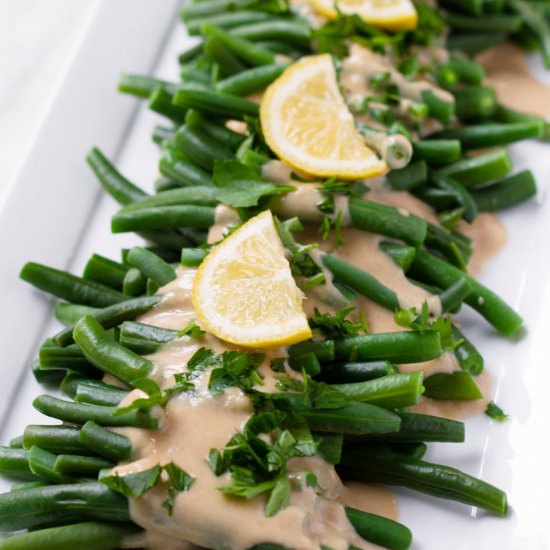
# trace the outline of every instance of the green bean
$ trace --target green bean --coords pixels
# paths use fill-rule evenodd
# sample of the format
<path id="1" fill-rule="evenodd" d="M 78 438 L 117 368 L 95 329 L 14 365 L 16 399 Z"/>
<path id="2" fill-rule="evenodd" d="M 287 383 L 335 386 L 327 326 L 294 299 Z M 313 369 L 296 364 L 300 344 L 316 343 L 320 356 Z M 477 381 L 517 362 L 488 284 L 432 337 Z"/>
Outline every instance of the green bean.
<path id="1" fill-rule="evenodd" d="M 393 261 L 396 265 L 406 272 L 410 267 L 416 253 L 416 248 L 409 246 L 405 246 L 395 243 L 387 241 L 381 241 L 379 244 L 379 248 L 387 254 Z"/>
<path id="2" fill-rule="evenodd" d="M 300 22 L 280 20 L 270 20 L 270 21 L 240 26 L 232 30 L 232 35 L 250 40 L 254 42 L 269 40 L 279 40 L 287 42 L 297 46 L 303 47 L 309 50 L 311 47 L 311 31 L 308 26 Z"/>
<path id="3" fill-rule="evenodd" d="M 483 124 L 466 126 L 454 129 L 444 130 L 436 134 L 432 137 L 448 139 L 460 139 L 463 149 L 472 149 L 490 147 L 503 145 L 531 138 L 540 138 L 542 135 L 542 125 L 538 122 L 515 123 L 503 124 L 487 123 Z"/>
<path id="4" fill-rule="evenodd" d="M 390 363 L 386 361 L 369 361 L 367 362 L 327 363 L 323 364 L 319 378 L 325 382 L 330 383 L 345 383 L 362 382 L 397 373 L 394 366 Z"/>
<path id="5" fill-rule="evenodd" d="M 391 170 L 386 177 L 387 181 L 392 188 L 398 191 L 406 191 L 420 186 L 426 183 L 428 178 L 428 173 L 426 161 L 418 161 L 410 164 L 404 168 L 397 170 Z"/>
<path id="6" fill-rule="evenodd" d="M 208 16 L 204 18 L 191 19 L 186 25 L 187 32 L 192 36 L 201 34 L 202 27 L 206 22 L 222 29 L 231 29 L 246 24 L 255 23 L 268 20 L 273 16 L 265 12 L 254 11 L 245 9 L 237 11 L 221 13 Z"/>
<path id="7" fill-rule="evenodd" d="M 224 145 L 218 142 L 199 128 L 195 126 L 183 125 L 177 132 L 173 142 L 174 147 L 182 151 L 186 157 L 192 158 L 194 163 L 203 169 L 212 172 L 214 164 L 217 160 L 229 160 L 234 159 L 235 155 L 233 151 Z"/>
<path id="8" fill-rule="evenodd" d="M 180 78 L 183 83 L 198 84 L 204 85 L 208 87 L 212 84 L 212 71 L 208 71 L 200 69 L 193 65 L 189 66 L 183 66 L 180 71 Z"/>
<path id="9" fill-rule="evenodd" d="M 0 473 L 3 475 L 20 479 L 33 480 L 39 479 L 37 478 L 39 477 L 32 472 L 29 466 L 29 454 L 28 450 L 23 449 L 0 446 Z"/>
<path id="10" fill-rule="evenodd" d="M 123 293 L 128 296 L 139 296 L 145 293 L 146 289 L 146 280 L 139 269 L 135 268 L 130 268 L 126 274 L 123 283 Z"/>
<path id="11" fill-rule="evenodd" d="M 205 117 L 199 112 L 192 109 L 188 111 L 186 118 L 186 124 L 192 127 L 198 127 L 212 138 L 228 148 L 236 151 L 246 138 L 246 135 L 234 131 L 226 127 L 222 121 L 212 121 Z"/>
<path id="12" fill-rule="evenodd" d="M 304 372 L 310 376 L 313 377 L 317 375 L 321 372 L 321 366 L 319 360 L 314 352 L 304 353 L 306 354 L 297 355 L 297 354 L 289 356 L 288 361 L 289 366 L 294 370 L 298 372 Z"/>
<path id="13" fill-rule="evenodd" d="M 413 144 L 415 160 L 425 160 L 428 164 L 433 165 L 447 164 L 460 159 L 461 149 L 460 141 L 456 140 L 425 139 L 427 140 L 421 140 Z"/>
<path id="14" fill-rule="evenodd" d="M 131 249 L 127 257 L 127 261 L 130 265 L 139 269 L 145 276 L 153 281 L 160 286 L 164 286 L 172 281 L 177 277 L 175 269 L 169 264 L 165 262 L 155 254 L 144 248 L 138 246 Z"/>
<path id="15" fill-rule="evenodd" d="M 348 286 L 386 308 L 394 311 L 399 306 L 398 298 L 394 291 L 384 285 L 370 274 L 335 256 L 326 254 L 322 256 L 322 263 L 332 274 L 336 280 Z"/>
<path id="16" fill-rule="evenodd" d="M 437 400 L 475 400 L 484 397 L 470 374 L 462 370 L 450 373 L 440 373 L 434 374 L 426 378 L 424 382 L 425 388 L 425 396 Z"/>
<path id="17" fill-rule="evenodd" d="M 99 322 L 91 316 L 86 316 L 76 324 L 73 333 L 74 339 L 87 359 L 95 366 L 101 370 L 114 376 L 120 380 L 131 384 L 135 380 L 145 377 L 153 370 L 153 363 L 116 343 L 108 338 L 105 331 Z"/>
<path id="18" fill-rule="evenodd" d="M 444 176 L 449 176 L 466 187 L 474 187 L 505 176 L 512 170 L 512 163 L 507 149 L 499 149 L 479 155 L 462 159 L 454 163 L 440 169 L 438 173 Z"/>
<path id="19" fill-rule="evenodd" d="M 39 548 L 43 550 L 72 550 L 80 546 L 85 545 L 86 550 L 114 550 L 124 546 L 124 539 L 140 530 L 135 524 L 116 524 L 93 522 L 84 522 L 58 527 L 52 527 L 20 534 L 0 541 L 0 550 L 28 550 L 32 548 Z M 75 521 L 79 520 L 75 517 Z"/>
<path id="20" fill-rule="evenodd" d="M 124 322 L 120 328 L 120 344 L 136 353 L 144 355 L 156 352 L 160 347 L 174 339 L 177 335 L 178 331 L 160 328 L 145 324 L 136 322 Z"/>
<path id="21" fill-rule="evenodd" d="M 130 520 L 128 509 L 128 502 L 126 498 L 109 490 L 104 484 L 96 482 L 62 485 L 54 485 L 0 494 L 0 529 L 4 531 L 14 531 L 53 523 L 58 524 L 97 519 L 112 522 L 126 522 Z"/>
<path id="22" fill-rule="evenodd" d="M 315 353 L 316 357 L 322 362 L 333 361 L 335 358 L 335 341 L 327 340 L 319 342 L 311 340 L 307 340 L 293 345 L 288 348 L 288 352 L 289 356 L 297 356 L 306 354 L 311 352 Z"/>
<path id="23" fill-rule="evenodd" d="M 446 257 L 448 261 L 455 265 L 462 271 L 466 271 L 466 264 L 472 253 L 471 245 L 468 241 L 464 242 L 461 240 L 458 233 L 452 233 L 443 228 L 441 228 L 432 224 L 428 224 L 428 229 L 425 244 L 426 247 L 438 251 Z"/>
<path id="24" fill-rule="evenodd" d="M 78 304 L 74 304 L 63 302 L 55 304 L 54 312 L 56 319 L 65 326 L 71 325 L 78 321 L 82 316 L 97 313 L 98 308 L 93 308 L 89 306 L 83 306 Z"/>
<path id="25" fill-rule="evenodd" d="M 194 19 L 214 16 L 220 13 L 238 9 L 237 14 L 242 8 L 246 8 L 247 4 L 250 4 L 250 0 L 210 0 L 207 2 L 189 3 L 182 6 L 180 13 L 181 18 L 186 24 L 190 22 Z"/>
<path id="26" fill-rule="evenodd" d="M 174 103 L 182 107 L 195 109 L 215 117 L 221 117 L 227 119 L 233 119 L 242 120 L 245 115 L 258 116 L 259 112 L 259 106 L 255 103 L 246 99 L 231 95 L 209 90 L 201 90 L 188 86 L 179 89 L 174 98 Z"/>
<path id="27" fill-rule="evenodd" d="M 35 379 L 39 384 L 46 385 L 58 385 L 65 374 L 66 371 L 62 369 L 41 369 L 39 360 L 33 360 L 30 365 L 31 370 Z"/>
<path id="28" fill-rule="evenodd" d="M 424 202 L 431 206 L 434 210 L 439 211 L 451 208 L 455 203 L 455 195 L 441 189 L 430 187 L 424 185 L 412 190 L 412 194 Z"/>
<path id="29" fill-rule="evenodd" d="M 166 176 L 173 179 L 181 185 L 200 186 L 206 187 L 212 184 L 212 180 L 207 172 L 189 160 L 187 156 L 178 151 L 171 149 L 166 149 L 163 154 L 160 160 L 159 167 L 160 172 Z"/>
<path id="30" fill-rule="evenodd" d="M 454 67 L 452 67 L 450 63 L 444 63 L 436 67 L 434 74 L 436 81 L 439 86 L 448 90 L 453 89 L 459 82 L 459 76 L 457 72 Z"/>
<path id="31" fill-rule="evenodd" d="M 151 93 L 149 97 L 148 106 L 150 110 L 168 118 L 176 124 L 180 124 L 185 120 L 186 110 L 173 104 L 173 93 L 169 93 L 163 85 L 158 85 Z"/>
<path id="32" fill-rule="evenodd" d="M 493 118 L 497 121 L 505 123 L 528 122 L 535 122 L 541 124 L 543 130 L 540 138 L 546 141 L 550 141 L 550 122 L 539 116 L 522 112 L 506 107 L 503 105 L 498 104 Z"/>
<path id="33" fill-rule="evenodd" d="M 98 405 L 117 406 L 128 395 L 129 391 L 105 384 L 99 381 L 87 381 L 79 383 L 75 396 L 75 401 L 77 402 L 94 404 Z"/>
<path id="34" fill-rule="evenodd" d="M 453 194 L 459 206 L 463 208 L 463 218 L 470 223 L 474 221 L 478 212 L 477 205 L 469 191 L 459 182 L 453 178 L 436 172 L 434 172 L 430 177 L 431 181 L 438 187 Z"/>
<path id="35" fill-rule="evenodd" d="M 8 447 L 11 448 L 18 449 L 22 449 L 23 447 L 23 435 L 20 435 L 13 438 L 9 440 Z"/>
<path id="36" fill-rule="evenodd" d="M 94 147 L 87 156 L 86 159 L 102 186 L 119 204 L 126 205 L 147 195 L 146 193 L 122 176 L 99 149 Z"/>
<path id="37" fill-rule="evenodd" d="M 482 11 L 482 0 L 443 0 L 442 4 L 446 6 L 450 6 L 459 10 L 463 12 L 468 13 L 474 15 L 480 15 Z"/>
<path id="38" fill-rule="evenodd" d="M 449 102 L 442 99 L 436 95 L 430 90 L 424 90 L 421 95 L 422 102 L 428 106 L 429 112 L 429 116 L 434 118 L 446 125 L 450 123 L 455 112 L 455 106 L 454 102 Z"/>
<path id="39" fill-rule="evenodd" d="M 232 76 L 220 81 L 216 85 L 216 89 L 223 93 L 239 96 L 247 96 L 264 89 L 281 75 L 290 64 L 276 63 L 252 68 Z"/>
<path id="40" fill-rule="evenodd" d="M 121 233 L 153 229 L 187 227 L 191 228 L 208 229 L 214 222 L 214 208 L 210 207 L 190 205 L 183 205 L 181 206 L 167 206 L 143 208 L 137 210 L 121 211 L 113 216 L 111 227 L 113 233 Z M 187 245 L 183 244 L 180 248 Z"/>
<path id="41" fill-rule="evenodd" d="M 449 287 L 462 278 L 466 278 L 472 289 L 472 293 L 465 299 L 466 303 L 475 309 L 491 324 L 499 331 L 506 336 L 511 336 L 517 332 L 522 325 L 522 318 L 497 295 L 477 281 L 450 264 L 424 251 L 418 250 L 410 272 L 413 276 L 432 283 L 444 289 Z"/>
<path id="42" fill-rule="evenodd" d="M 412 533 L 408 528 L 397 522 L 387 518 L 358 510 L 350 507 L 345 507 L 346 515 L 356 531 L 363 539 L 388 549 L 393 550 L 407 550 L 410 546 L 412 542 Z"/>
<path id="43" fill-rule="evenodd" d="M 507 512 L 507 505 L 505 493 L 493 486 L 451 467 L 435 464 L 385 450 L 375 451 L 371 449 L 367 451 L 359 448 L 347 447 L 342 456 L 342 461 L 339 469 L 344 475 L 361 480 L 403 486 L 438 497 L 454 500 L 470 505 L 477 506 L 504 516 Z"/>
<path id="44" fill-rule="evenodd" d="M 121 290 L 124 277 L 129 267 L 97 254 L 93 254 L 87 263 L 84 270 L 83 275 L 84 278 L 90 280 L 103 284 L 117 290 Z"/>
<path id="45" fill-rule="evenodd" d="M 448 37 L 446 42 L 447 48 L 451 51 L 459 50 L 470 56 L 473 56 L 481 52 L 506 40 L 507 36 L 505 33 L 492 33 L 478 32 L 476 33 L 468 33 L 452 34 Z"/>
<path id="46" fill-rule="evenodd" d="M 175 133 L 175 128 L 167 128 L 159 125 L 155 125 L 152 135 L 152 139 L 156 144 L 161 145 L 165 142 L 170 141 L 174 137 Z"/>
<path id="47" fill-rule="evenodd" d="M 119 78 L 118 89 L 119 92 L 131 94 L 140 98 L 147 99 L 157 87 L 161 86 L 172 93 L 177 89 L 177 84 L 155 78 L 150 76 L 125 73 L 122 73 Z"/>
<path id="48" fill-rule="evenodd" d="M 214 81 L 219 79 L 228 77 L 246 70 L 246 65 L 242 62 L 232 53 L 228 50 L 221 40 L 215 37 L 209 37 L 204 43 L 203 52 L 204 50 L 204 55 L 211 63 L 216 72 L 213 78 Z M 205 89 L 204 85 L 202 88 Z"/>
<path id="49" fill-rule="evenodd" d="M 63 473 L 69 473 L 87 475 L 97 475 L 101 469 L 108 468 L 112 468 L 116 465 L 102 457 L 94 457 L 66 454 L 59 454 L 55 460 L 54 469 Z"/>
<path id="50" fill-rule="evenodd" d="M 401 443 L 422 441 L 429 442 L 463 442 L 465 439 L 465 430 L 464 423 L 436 416 L 399 411 L 394 411 L 401 419 L 401 423 L 399 431 L 391 434 L 379 435 L 347 436 L 345 440 L 354 443 L 360 441 L 384 440 L 384 442 L 397 442 Z"/>
<path id="51" fill-rule="evenodd" d="M 198 267 L 202 262 L 208 253 L 208 251 L 204 249 L 200 248 L 183 248 L 181 255 L 181 265 L 188 267 Z"/>
<path id="52" fill-rule="evenodd" d="M 457 13 L 442 11 L 443 18 L 453 30 L 466 31 L 500 32 L 507 33 L 515 32 L 519 30 L 523 23 L 520 17 L 512 15 L 488 15 L 484 14 L 483 17 L 470 16 Z"/>
<path id="53" fill-rule="evenodd" d="M 454 349 L 454 354 L 462 370 L 475 376 L 480 374 L 483 370 L 484 366 L 484 362 L 483 357 L 471 342 L 464 335 L 454 324 L 452 327 L 452 336 L 454 341 L 462 341 L 462 343 Z"/>
<path id="54" fill-rule="evenodd" d="M 479 86 L 477 87 L 465 87 L 454 90 L 453 94 L 455 98 L 456 111 L 457 117 L 463 121 L 475 121 L 489 118 L 494 112 L 496 108 L 496 93 L 494 88 L 489 87 Z"/>
<path id="55" fill-rule="evenodd" d="M 495 211 L 505 209 L 525 201 L 536 195 L 537 189 L 535 180 L 530 170 L 525 170 L 502 180 L 480 190 L 472 191 L 472 196 L 479 210 L 484 211 Z"/>
<path id="56" fill-rule="evenodd" d="M 80 481 L 78 478 L 55 470 L 56 455 L 40 448 L 36 446 L 32 446 L 29 451 L 29 466 L 32 472 L 44 480 L 50 483 L 64 484 L 73 483 Z"/>
<path id="57" fill-rule="evenodd" d="M 229 33 L 218 27 L 207 22 L 203 24 L 201 31 L 206 38 L 215 38 L 221 42 L 231 53 L 248 65 L 255 66 L 270 65 L 275 63 L 275 55 L 269 51 L 256 45 L 252 42 L 244 38 Z"/>
<path id="58" fill-rule="evenodd" d="M 79 442 L 79 436 L 80 428 L 64 425 L 28 425 L 25 429 L 23 436 L 23 444 L 26 449 L 36 446 L 48 451 L 56 454 L 65 453 L 87 455 L 92 454 L 91 450 L 87 448 Z"/>
<path id="59" fill-rule="evenodd" d="M 425 220 L 411 216 L 406 216 L 400 213 L 398 209 L 392 207 L 366 200 L 351 198 L 349 201 L 349 211 L 352 226 L 367 231 L 384 235 L 401 240 L 414 246 L 419 246 L 423 243 L 426 236 L 427 226 Z"/>
<path id="60" fill-rule="evenodd" d="M 132 449 L 131 442 L 128 438 L 104 428 L 92 421 L 88 421 L 82 427 L 79 434 L 79 442 L 86 447 L 114 462 L 118 462 L 130 459 Z"/>
<path id="61" fill-rule="evenodd" d="M 44 481 L 30 481 L 28 482 L 23 482 L 12 485 L 10 491 L 16 491 L 23 490 L 40 487 L 44 487 L 49 485 L 49 483 Z M 1 540 L 0 543 L 1 545 Z"/>
<path id="62" fill-rule="evenodd" d="M 417 404 L 424 389 L 422 385 L 423 375 L 422 371 L 413 373 L 394 374 L 377 378 L 373 380 L 361 382 L 338 384 L 332 386 L 337 389 L 353 400 L 368 403 L 389 409 L 405 407 L 411 406 Z"/>
<path id="63" fill-rule="evenodd" d="M 463 57 L 452 55 L 448 63 L 455 71 L 461 83 L 477 86 L 481 85 L 485 78 L 486 74 L 483 65 L 473 60 Z"/>
<path id="64" fill-rule="evenodd" d="M 81 372 L 88 373 L 92 372 L 96 369 L 90 364 L 76 345 L 71 345 L 64 347 L 59 346 L 51 339 L 46 339 L 40 348 L 39 353 L 39 360 L 40 368 L 45 370 L 54 369 L 69 369 Z"/>
<path id="65" fill-rule="evenodd" d="M 131 320 L 151 310 L 161 302 L 162 297 L 158 296 L 144 297 L 129 299 L 125 296 L 125 301 L 103 309 L 86 316 L 94 319 L 97 322 L 105 329 L 109 329 L 117 326 L 125 320 Z M 54 336 L 52 339 L 54 343 L 60 346 L 67 346 L 73 342 L 73 334 L 76 324 L 66 328 Z"/>
<path id="66" fill-rule="evenodd" d="M 439 334 L 435 331 L 416 332 L 411 331 L 370 334 L 359 336 L 351 337 L 335 341 L 335 357 L 337 361 L 358 361 L 385 360 L 394 363 L 416 363 L 430 360 L 441 356 L 442 350 Z"/>
<path id="67" fill-rule="evenodd" d="M 276 406 L 285 410 L 289 409 L 303 417 L 313 431 L 349 434 L 382 433 L 391 433 L 399 430 L 400 418 L 395 414 L 380 407 L 366 403 L 352 402 L 347 406 L 336 409 L 330 409 L 314 408 L 306 405 L 300 397 L 292 394 L 286 394 L 284 399 L 277 400 Z"/>
<path id="68" fill-rule="evenodd" d="M 78 403 L 65 401 L 48 395 L 42 395 L 33 400 L 33 406 L 45 415 L 67 422 L 75 424 L 85 424 L 87 421 L 92 420 L 104 426 L 122 426 L 139 427 L 147 429 L 153 429 L 157 427 L 157 419 L 152 416 L 148 411 L 142 410 L 135 410 L 119 415 L 114 415 L 118 408 L 114 407 Z"/>
<path id="69" fill-rule="evenodd" d="M 178 60 L 180 64 L 188 63 L 195 60 L 203 51 L 203 42 L 201 41 L 187 49 L 178 56 Z"/>
<path id="70" fill-rule="evenodd" d="M 155 193 L 159 193 L 162 192 L 181 188 L 184 185 L 181 183 L 171 179 L 165 176 L 163 177 L 159 177 L 156 181 L 155 179 L 154 185 Z"/>
<path id="71" fill-rule="evenodd" d="M 20 278 L 39 289 L 69 302 L 101 308 L 124 301 L 125 297 L 120 293 L 104 285 L 75 276 L 69 273 L 29 261 L 20 272 Z"/>
<path id="72" fill-rule="evenodd" d="M 463 301 L 471 294 L 472 290 L 471 286 L 465 278 L 462 278 L 452 285 L 440 293 L 438 294 L 440 299 L 442 312 L 451 312 L 459 308 Z"/>

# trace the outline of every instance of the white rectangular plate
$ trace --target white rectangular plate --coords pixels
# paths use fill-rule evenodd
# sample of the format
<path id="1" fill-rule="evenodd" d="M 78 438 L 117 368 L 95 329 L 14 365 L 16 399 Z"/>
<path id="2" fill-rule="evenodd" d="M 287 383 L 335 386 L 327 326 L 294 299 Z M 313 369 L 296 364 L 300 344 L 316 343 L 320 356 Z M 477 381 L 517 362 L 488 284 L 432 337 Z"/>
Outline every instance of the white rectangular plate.
<path id="1" fill-rule="evenodd" d="M 10 196 L 0 214 L 0 284 L 3 312 L 0 318 L 1 379 L 4 390 L 0 404 L 3 443 L 22 432 L 26 424 L 46 421 L 30 407 L 32 399 L 44 391 L 24 367 L 35 354 L 40 342 L 59 328 L 51 316 L 52 302 L 17 279 L 20 268 L 29 259 L 78 273 L 93 251 L 116 258 L 121 248 L 135 242 L 131 236 L 111 236 L 108 223 L 117 206 L 101 192 L 83 158 L 94 144 L 101 147 L 129 179 L 149 190 L 155 177 L 159 151 L 149 138 L 157 118 L 131 99 L 115 92 L 119 71 L 151 72 L 168 79 L 178 79 L 177 54 L 190 44 L 176 20 L 176 0 L 108 0 L 96 2 L 83 42 L 32 148 Z M 550 205 L 546 197 L 550 176 L 550 145 L 530 142 L 512 147 L 516 170 L 528 167 L 535 172 L 540 188 L 538 199 L 501 215 L 510 235 L 507 247 L 484 270 L 480 279 L 512 304 L 526 320 L 527 334 L 519 343 L 499 338 L 479 317 L 468 311 L 461 318 L 467 334 L 480 347 L 494 381 L 494 397 L 511 417 L 502 425 L 482 416 L 466 421 L 467 443 L 430 445 L 428 460 L 450 464 L 507 490 L 512 508 L 508 518 L 502 519 L 464 505 L 423 496 L 404 490 L 397 490 L 402 521 L 414 531 L 414 550 L 548 549 L 550 544 L 547 497 L 550 493 L 550 478 L 547 474 L 548 399 L 550 383 L 548 348 L 550 329 Z M 529 61 L 539 77 L 543 71 L 536 57 Z M 0 482 L 2 492 L 9 488 L 7 481 Z"/>

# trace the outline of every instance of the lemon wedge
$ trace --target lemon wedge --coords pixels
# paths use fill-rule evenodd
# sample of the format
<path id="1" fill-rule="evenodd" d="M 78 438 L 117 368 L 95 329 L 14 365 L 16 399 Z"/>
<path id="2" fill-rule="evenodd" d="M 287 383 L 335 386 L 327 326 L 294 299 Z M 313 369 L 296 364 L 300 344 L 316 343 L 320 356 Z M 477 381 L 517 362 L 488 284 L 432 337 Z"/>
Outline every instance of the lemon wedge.
<path id="1" fill-rule="evenodd" d="M 280 158 L 296 169 L 311 175 L 324 177 L 337 176 L 343 179 L 357 179 L 378 175 L 386 169 L 385 163 L 367 146 L 355 126 L 353 118 L 346 105 L 338 87 L 336 72 L 330 55 L 325 54 L 304 58 L 290 67 L 273 83 L 266 90 L 260 108 L 261 123 L 267 143 Z"/>
<path id="2" fill-rule="evenodd" d="M 336 19 L 338 15 L 336 7 L 344 14 L 348 15 L 356 14 L 365 21 L 371 24 L 384 29 L 393 31 L 410 30 L 415 29 L 417 25 L 418 19 L 417 13 L 411 0 L 310 0 L 314 8 L 321 14 L 330 19 Z"/>
<path id="3" fill-rule="evenodd" d="M 292 344 L 311 337 L 311 330 L 302 307 L 303 297 L 292 276 L 283 245 L 277 232 L 271 212 L 266 210 L 248 221 L 211 251 L 198 269 L 193 286 L 193 304 L 202 327 L 221 339 L 243 347 L 269 348 Z"/>

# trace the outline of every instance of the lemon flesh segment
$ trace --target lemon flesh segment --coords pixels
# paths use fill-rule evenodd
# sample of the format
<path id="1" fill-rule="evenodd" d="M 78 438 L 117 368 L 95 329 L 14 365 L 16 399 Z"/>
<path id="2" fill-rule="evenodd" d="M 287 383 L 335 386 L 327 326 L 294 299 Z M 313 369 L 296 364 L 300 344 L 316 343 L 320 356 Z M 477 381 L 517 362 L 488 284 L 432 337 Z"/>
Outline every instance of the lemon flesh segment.
<path id="1" fill-rule="evenodd" d="M 292 276 L 282 243 L 277 233 L 271 211 L 265 211 L 250 220 L 210 252 L 197 271 L 193 287 L 193 304 L 202 327 L 221 339 L 243 347 L 269 348 L 292 344 L 311 337 L 311 330 L 302 307 L 303 297 Z"/>
<path id="2" fill-rule="evenodd" d="M 334 0 L 310 0 L 315 9 L 321 14 L 330 19 L 336 19 L 338 15 L 335 4 L 342 13 L 347 15 L 356 14 L 363 20 L 378 27 L 391 31 L 412 30 L 416 28 L 418 21 L 417 13 L 411 0 L 339 0 L 335 2 Z"/>
<path id="3" fill-rule="evenodd" d="M 289 68 L 269 87 L 264 95 L 260 110 L 261 123 L 267 143 L 278 156 L 293 167 L 310 175 L 324 177 L 337 176 L 343 179 L 359 179 L 377 175 L 385 171 L 386 166 L 366 144 L 355 126 L 353 118 L 339 90 L 334 66 L 330 55 L 324 54 L 304 58 Z"/>

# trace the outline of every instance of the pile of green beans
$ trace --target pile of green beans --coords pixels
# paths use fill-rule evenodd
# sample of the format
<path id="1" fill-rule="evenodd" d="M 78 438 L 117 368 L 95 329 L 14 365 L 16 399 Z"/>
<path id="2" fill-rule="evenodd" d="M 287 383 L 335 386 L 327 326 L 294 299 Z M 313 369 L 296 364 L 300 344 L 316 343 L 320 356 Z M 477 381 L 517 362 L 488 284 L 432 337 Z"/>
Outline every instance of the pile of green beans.
<path id="1" fill-rule="evenodd" d="M 124 72 L 117 89 L 147 101 L 150 109 L 166 120 L 153 131 L 153 140 L 160 146 L 159 177 L 151 195 L 127 179 L 97 147 L 92 149 L 86 160 L 103 188 L 121 207 L 111 220 L 112 233 L 135 232 L 146 243 L 124 251 L 117 261 L 94 253 L 81 276 L 30 261 L 19 274 L 23 280 L 58 299 L 54 315 L 66 327 L 43 342 L 32 368 L 37 381 L 58 386 L 63 398 L 40 394 L 32 406 L 58 424 L 28 425 L 22 435 L 0 449 L 0 473 L 19 481 L 11 491 L 0 496 L 0 531 L 28 531 L 0 542 L 0 549 L 73 549 L 79 544 L 97 550 L 124 547 L 141 529 L 131 521 L 127 499 L 101 483 L 101 471 L 134 458 L 131 441 L 111 428 L 123 427 L 156 430 L 164 414 L 160 405 L 117 413 L 120 403 L 154 371 L 149 355 L 168 343 L 188 336 L 140 322 L 138 318 L 161 303 L 159 289 L 177 279 L 176 267 L 197 268 L 208 253 L 207 234 L 216 221 L 216 209 L 221 202 L 214 171 L 219 161 L 238 161 L 261 175 L 263 165 L 276 158 L 263 141 L 254 94 L 262 92 L 299 57 L 316 52 L 319 44 L 309 23 L 293 12 L 269 13 L 255 0 L 195 0 L 185 4 L 180 13 L 189 33 L 201 40 L 180 56 L 180 81 L 174 82 Z M 456 222 L 473 223 L 478 213 L 512 207 L 536 195 L 536 182 L 528 169 L 514 174 L 507 145 L 527 138 L 549 139 L 550 127 L 543 119 L 500 106 L 494 90 L 484 85 L 485 69 L 469 56 L 509 37 L 533 37 L 550 65 L 550 36 L 546 12 L 525 1 L 442 0 L 442 16 L 451 31 L 446 42 L 452 53 L 447 61 L 423 68 L 434 82 L 451 94 L 452 103 L 426 89 L 403 115 L 404 98 L 369 113 L 382 135 L 405 134 L 412 143 L 412 163 L 386 174 L 386 185 L 398 192 L 410 192 L 435 209 L 440 225 L 356 194 L 339 203 L 350 227 L 384 236 L 379 246 L 409 279 L 439 300 L 442 312 L 456 313 L 464 303 L 475 309 L 501 334 L 514 337 L 522 327 L 522 318 L 496 294 L 466 274 L 473 247 Z M 474 379 L 484 368 L 483 356 L 454 323 L 450 329 L 459 371 L 425 377 L 422 372 L 402 373 L 398 366 L 434 360 L 450 351 L 436 328 L 310 340 L 288 347 L 287 366 L 343 394 L 349 403 L 341 408 L 317 408 L 290 391 L 275 406 L 303 418 L 317 437 L 341 437 L 343 445 L 338 471 L 343 477 L 405 487 L 506 515 L 506 495 L 495 487 L 448 466 L 422 460 L 429 442 L 463 442 L 464 423 L 409 411 L 422 399 L 478 400 L 482 395 Z M 331 253 L 322 253 L 317 267 L 332 276 L 334 285 L 350 301 L 359 294 L 392 312 L 400 307 L 399 294 L 365 271 Z M 413 538 L 409 529 L 399 523 L 348 507 L 345 512 L 360 537 L 391 550 L 407 550 Z M 258 208 L 271 208 L 280 219 L 291 218 L 280 200 L 262 201 Z M 441 131 L 416 138 L 425 118 L 438 120 Z M 300 220 L 315 225 L 326 217 L 320 208 L 318 213 L 304 212 Z M 385 37 L 389 33 L 364 27 L 362 31 Z M 255 549 L 280 549 L 268 541 Z M 104 374 L 117 380 L 116 385 L 102 381 Z M 238 210 L 243 220 L 251 213 Z"/>

